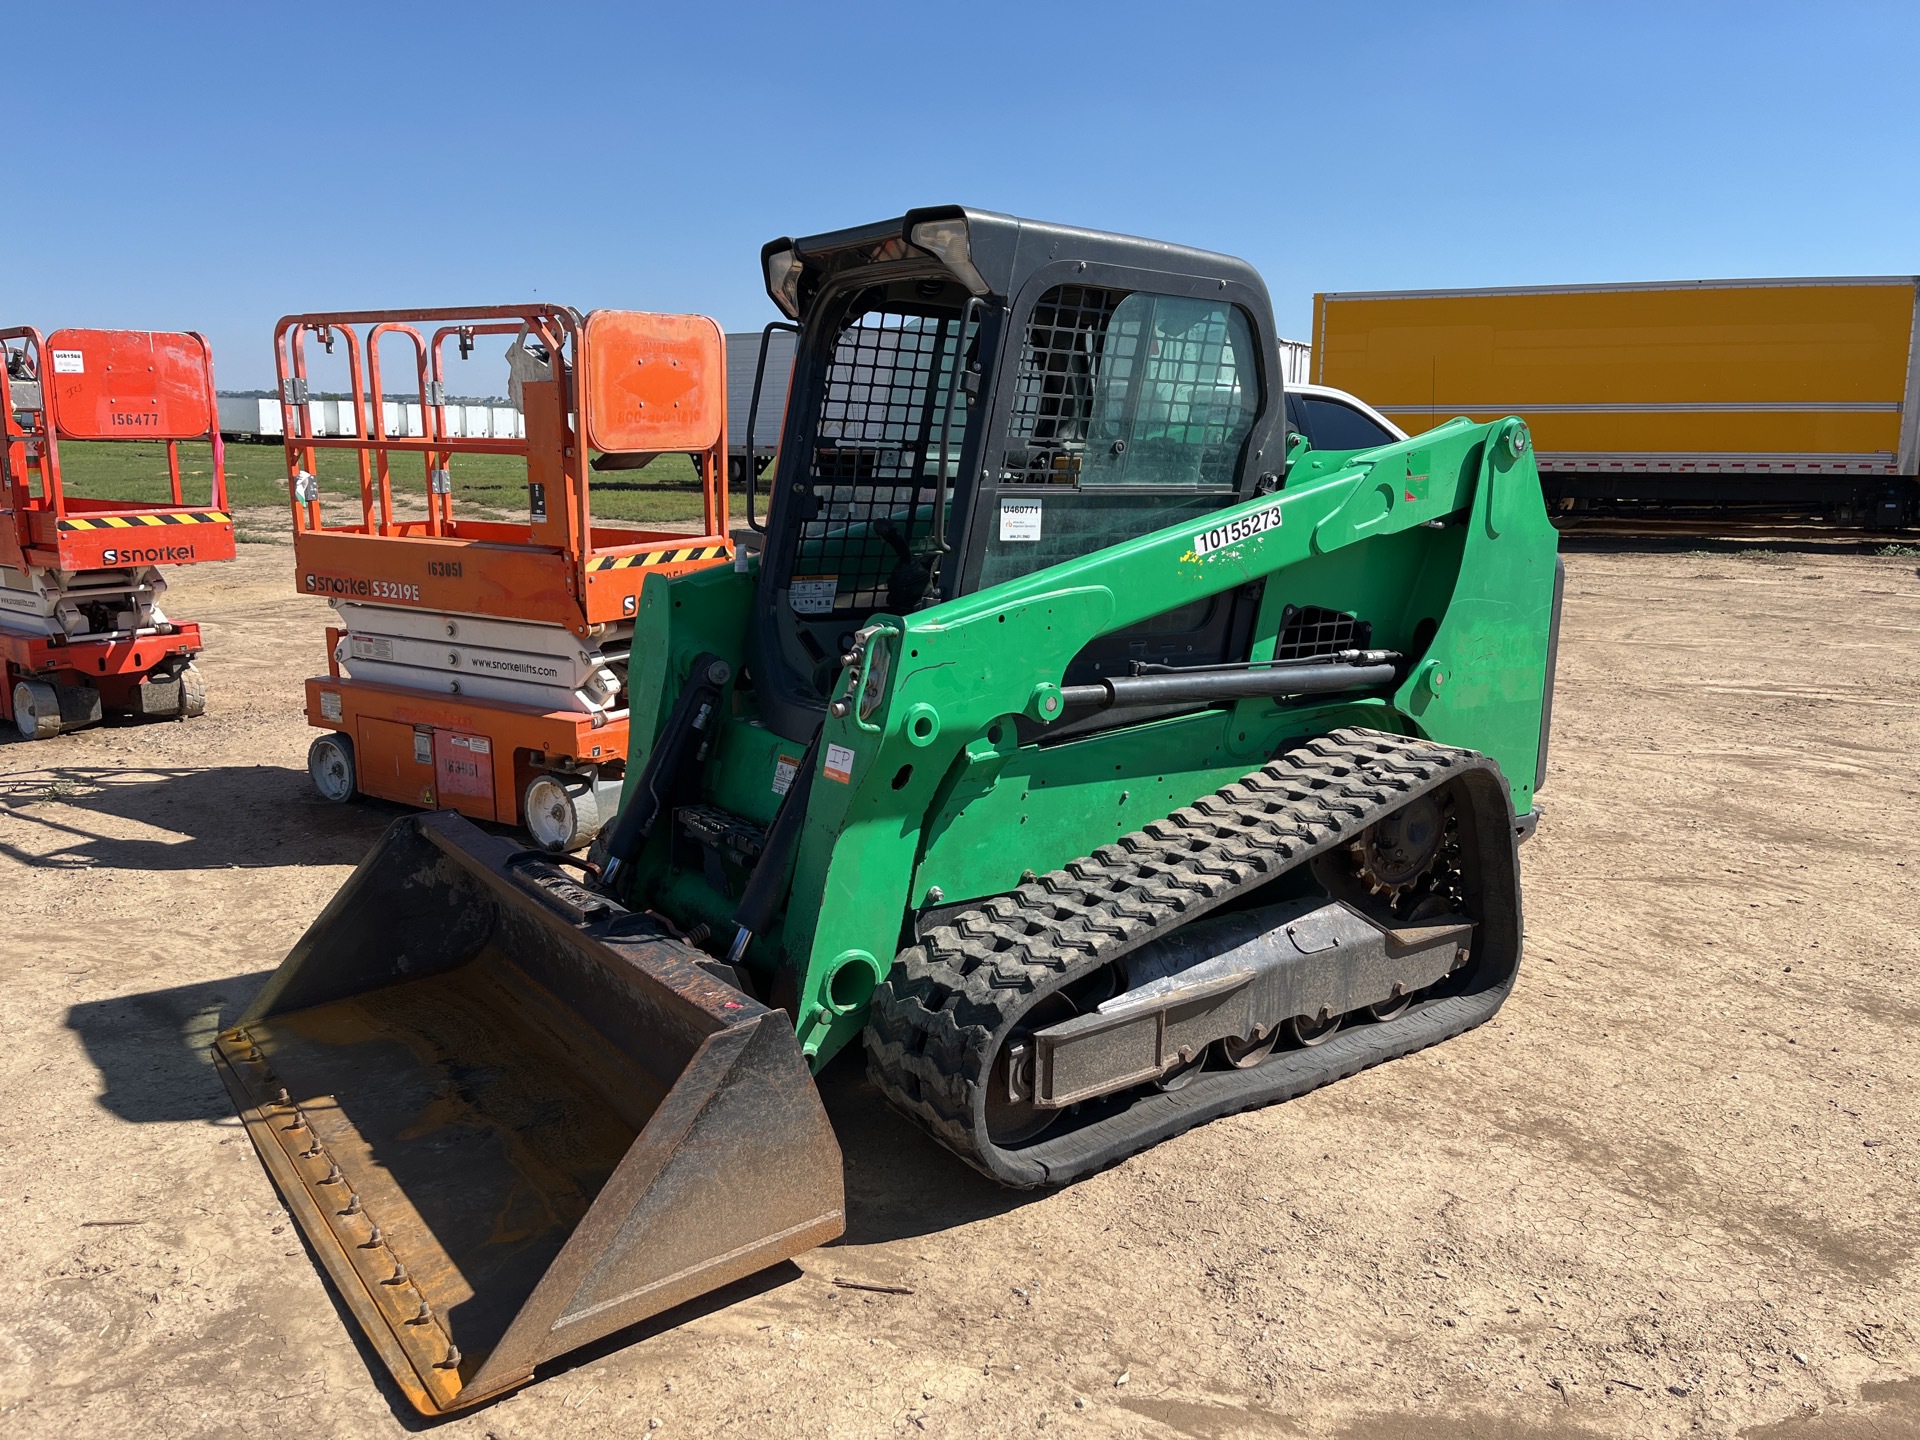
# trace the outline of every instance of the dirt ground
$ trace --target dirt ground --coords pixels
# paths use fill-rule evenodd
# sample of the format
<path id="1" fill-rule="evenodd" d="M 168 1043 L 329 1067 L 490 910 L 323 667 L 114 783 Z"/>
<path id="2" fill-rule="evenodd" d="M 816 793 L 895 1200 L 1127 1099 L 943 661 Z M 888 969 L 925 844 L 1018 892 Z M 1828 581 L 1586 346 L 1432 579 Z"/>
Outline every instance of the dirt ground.
<path id="1" fill-rule="evenodd" d="M 294 594 L 285 546 L 249 543 L 235 563 L 175 575 L 169 608 L 204 624 L 212 707 L 203 721 L 105 729 L 0 750 L 0 1432 L 10 1436 L 388 1436 L 431 1427 L 459 1440 L 576 1436 L 994 1435 L 1464 1437 L 1700 1435 L 1842 1440 L 1920 1434 L 1920 998 L 1912 930 L 1920 911 L 1920 583 L 1915 561 L 1817 547 L 1571 553 L 1545 823 L 1523 852 L 1529 944 L 1515 998 L 1478 1032 L 1283 1106 L 1217 1122 L 1065 1191 L 1000 1192 L 889 1114 L 852 1063 L 822 1082 L 846 1154 L 851 1223 L 845 1241 L 570 1359 L 523 1392 L 438 1427 L 414 1419 L 335 1301 L 281 1206 L 204 1055 L 217 1023 L 237 1013 L 396 811 L 324 805 L 307 788 L 299 679 L 319 664 L 324 607 Z M 834 1277 L 904 1288 L 905 1295 L 835 1288 Z"/>

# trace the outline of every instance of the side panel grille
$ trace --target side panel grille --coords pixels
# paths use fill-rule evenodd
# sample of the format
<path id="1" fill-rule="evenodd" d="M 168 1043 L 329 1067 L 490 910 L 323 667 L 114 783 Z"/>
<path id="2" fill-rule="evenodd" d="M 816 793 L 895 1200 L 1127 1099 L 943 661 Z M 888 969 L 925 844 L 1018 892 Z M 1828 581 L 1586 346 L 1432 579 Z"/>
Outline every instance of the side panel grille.
<path id="1" fill-rule="evenodd" d="M 1295 607 L 1289 605 L 1283 613 L 1282 626 L 1274 656 L 1275 660 L 1295 660 L 1333 654 L 1343 650 L 1370 648 L 1372 626 L 1347 613 L 1315 606 Z"/>

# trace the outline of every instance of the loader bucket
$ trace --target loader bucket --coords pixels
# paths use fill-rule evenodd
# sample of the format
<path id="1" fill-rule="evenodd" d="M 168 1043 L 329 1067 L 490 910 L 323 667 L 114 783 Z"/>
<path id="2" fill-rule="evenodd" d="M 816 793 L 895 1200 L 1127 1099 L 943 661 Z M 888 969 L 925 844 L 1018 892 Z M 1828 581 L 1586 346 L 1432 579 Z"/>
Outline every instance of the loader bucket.
<path id="1" fill-rule="evenodd" d="M 290 954 L 249 1010 L 215 1041 L 216 1062 L 272 1179 L 350 1308 L 413 1405 L 430 1416 L 473 1404 L 529 1380 L 539 1363 L 834 1238 L 845 1229 L 841 1156 L 788 1019 L 723 980 L 725 968 L 659 926 L 581 887 L 555 866 L 446 812 L 397 820 Z"/>

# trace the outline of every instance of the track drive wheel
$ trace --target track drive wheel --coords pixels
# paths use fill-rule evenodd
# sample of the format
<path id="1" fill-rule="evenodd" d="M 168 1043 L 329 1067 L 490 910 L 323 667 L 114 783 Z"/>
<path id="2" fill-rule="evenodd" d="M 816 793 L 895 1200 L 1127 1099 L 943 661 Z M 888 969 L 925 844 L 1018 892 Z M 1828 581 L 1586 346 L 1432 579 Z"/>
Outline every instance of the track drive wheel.
<path id="1" fill-rule="evenodd" d="M 308 771 L 316 792 L 324 799 L 342 805 L 353 799 L 357 791 L 357 771 L 351 738 L 343 733 L 328 731 L 317 737 L 309 746 Z"/>
<path id="2" fill-rule="evenodd" d="M 601 817 L 595 783 L 591 778 L 543 772 L 532 779 L 523 794 L 521 812 L 524 825 L 538 847 L 553 852 L 570 852 L 589 844 L 600 827 Z"/>

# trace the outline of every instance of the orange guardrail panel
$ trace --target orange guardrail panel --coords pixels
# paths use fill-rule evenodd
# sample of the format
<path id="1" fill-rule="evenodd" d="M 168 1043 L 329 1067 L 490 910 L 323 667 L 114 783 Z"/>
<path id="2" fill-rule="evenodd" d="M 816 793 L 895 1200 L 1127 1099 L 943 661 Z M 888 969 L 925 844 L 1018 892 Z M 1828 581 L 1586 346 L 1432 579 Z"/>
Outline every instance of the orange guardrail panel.
<path id="1" fill-rule="evenodd" d="M 60 433 L 76 439 L 122 440 L 131 439 L 182 440 L 200 438 L 212 431 L 215 414 L 206 347 L 198 337 L 186 334 L 113 330 L 63 329 L 48 335 L 42 380 L 53 388 Z"/>
<path id="2" fill-rule="evenodd" d="M 707 317 L 600 310 L 589 315 L 584 326 L 588 445 L 605 453 L 702 451 L 717 444 L 725 418 L 725 343 L 717 323 Z"/>

